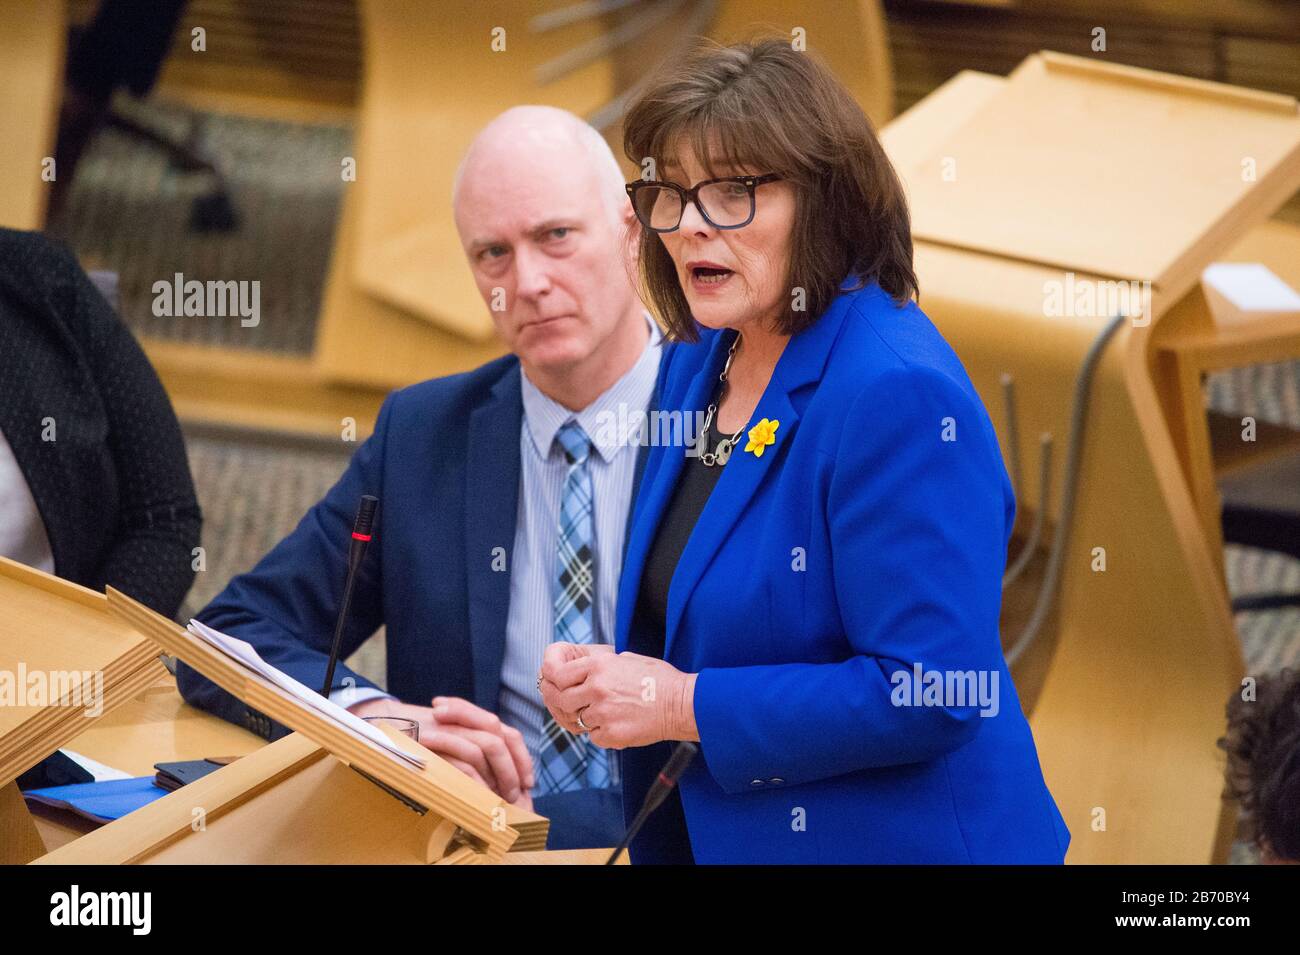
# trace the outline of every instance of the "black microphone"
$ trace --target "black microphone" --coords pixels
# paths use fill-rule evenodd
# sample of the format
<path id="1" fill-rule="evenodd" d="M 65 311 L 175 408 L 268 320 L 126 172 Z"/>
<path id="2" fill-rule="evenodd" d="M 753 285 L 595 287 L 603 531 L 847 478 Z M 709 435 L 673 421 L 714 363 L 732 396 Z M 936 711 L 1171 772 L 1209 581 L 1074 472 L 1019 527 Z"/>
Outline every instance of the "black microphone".
<path id="1" fill-rule="evenodd" d="M 605 865 L 613 865 L 621 854 L 635 837 L 651 814 L 661 805 L 698 752 L 698 745 L 690 741 L 682 741 L 677 744 L 667 762 L 643 800 L 643 804 L 624 837 L 608 859 Z"/>
<path id="2" fill-rule="evenodd" d="M 376 496 L 362 495 L 352 531 L 346 580 L 324 682 L 321 695 L 328 698 L 330 692 L 347 619 L 357 572 L 363 560 L 367 546 L 372 538 L 373 521 L 378 502 Z"/>

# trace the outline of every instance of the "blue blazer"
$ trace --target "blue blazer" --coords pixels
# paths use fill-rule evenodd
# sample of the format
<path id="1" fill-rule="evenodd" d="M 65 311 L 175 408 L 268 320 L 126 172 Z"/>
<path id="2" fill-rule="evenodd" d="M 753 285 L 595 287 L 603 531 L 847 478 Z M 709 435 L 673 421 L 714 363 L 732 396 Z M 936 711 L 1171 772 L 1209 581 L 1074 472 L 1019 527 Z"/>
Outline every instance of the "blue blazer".
<path id="1" fill-rule="evenodd" d="M 323 680 L 345 576 L 350 533 L 361 494 L 380 497 L 375 535 L 359 573 L 341 654 L 345 659 L 382 624 L 386 625 L 387 691 L 403 701 L 424 705 L 436 694 L 466 698 L 489 712 L 497 712 L 510 592 L 510 574 L 494 571 L 494 558 L 503 548 L 508 566 L 515 533 L 520 476 L 521 372 L 515 356 L 506 356 L 470 372 L 421 383 L 390 394 L 383 404 L 372 436 L 359 447 L 342 477 L 291 533 L 247 573 L 237 576 L 198 616 L 209 625 L 250 642 L 266 660 L 313 689 Z M 273 740 L 288 732 L 182 664 L 178 668 L 178 684 L 187 701 Z M 335 672 L 334 687 L 375 685 L 340 663 Z M 638 459 L 638 479 L 647 457 Z"/>
<path id="2" fill-rule="evenodd" d="M 1000 585 L 1016 507 L 990 419 L 956 355 L 915 303 L 899 307 L 874 283 L 859 291 L 842 291 L 813 327 L 791 338 L 753 415 L 779 421 L 774 443 L 761 455 L 733 452 L 681 556 L 669 589 L 664 659 L 697 677 L 693 704 L 702 751 L 678 784 L 693 854 L 699 863 L 1060 863 L 1070 835 L 1042 777 L 1034 743 L 1003 657 L 999 639 Z M 633 612 L 648 551 L 685 461 L 682 447 L 653 447 L 636 502 L 618 601 L 617 649 L 640 643 Z M 694 413 L 710 403 L 733 332 L 705 330 L 700 344 L 670 346 L 661 363 L 659 408 Z M 665 743 L 623 752 L 624 817 L 631 819 L 669 751 Z M 652 819 L 631 847 L 634 862 L 658 862 L 669 834 Z M 978 701 L 979 680 L 988 691 L 986 706 Z M 952 690 L 935 691 L 933 674 Z"/>
<path id="3" fill-rule="evenodd" d="M 500 548 L 511 564 L 520 484 L 521 372 L 517 359 L 510 354 L 468 373 L 423 382 L 390 394 L 383 404 L 372 436 L 359 447 L 339 481 L 303 518 L 297 528 L 247 573 L 237 576 L 198 616 L 209 625 L 250 642 L 264 659 L 313 689 L 322 684 L 346 571 L 350 534 L 360 495 L 370 493 L 380 498 L 374 539 L 358 575 L 341 654 L 345 659 L 382 624 L 386 625 L 387 692 L 406 702 L 424 705 L 435 695 L 464 697 L 489 712 L 497 712 L 510 592 L 510 575 L 492 569 Z M 624 833 L 617 791 L 581 791 L 536 798 L 533 808 L 551 820 L 548 849 L 599 847 L 616 844 Z M 185 666 L 178 664 L 177 681 L 185 700 L 273 740 L 289 731 Z M 339 662 L 333 687 L 375 685 Z M 648 456 L 642 447 L 633 482 L 639 481 Z"/>

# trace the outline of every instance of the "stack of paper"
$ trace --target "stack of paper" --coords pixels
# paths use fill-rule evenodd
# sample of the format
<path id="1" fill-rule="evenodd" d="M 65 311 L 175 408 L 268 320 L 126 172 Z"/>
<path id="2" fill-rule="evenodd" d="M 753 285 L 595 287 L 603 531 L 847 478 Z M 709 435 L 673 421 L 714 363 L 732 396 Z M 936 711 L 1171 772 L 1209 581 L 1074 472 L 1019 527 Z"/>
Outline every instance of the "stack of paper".
<path id="1" fill-rule="evenodd" d="M 337 724 L 362 737 L 397 761 L 423 768 L 427 761 L 420 756 L 406 751 L 393 744 L 387 736 L 371 724 L 341 707 L 263 660 L 252 645 L 243 640 L 220 632 L 195 619 L 190 619 L 189 631 L 253 672 L 257 673 L 295 698 Z"/>
<path id="2" fill-rule="evenodd" d="M 1222 326 L 1240 326 L 1266 321 L 1297 321 L 1300 317 L 1300 295 L 1265 265 L 1260 263 L 1223 263 L 1210 264 L 1202 273 L 1202 286 L 1207 296 L 1215 322 Z"/>

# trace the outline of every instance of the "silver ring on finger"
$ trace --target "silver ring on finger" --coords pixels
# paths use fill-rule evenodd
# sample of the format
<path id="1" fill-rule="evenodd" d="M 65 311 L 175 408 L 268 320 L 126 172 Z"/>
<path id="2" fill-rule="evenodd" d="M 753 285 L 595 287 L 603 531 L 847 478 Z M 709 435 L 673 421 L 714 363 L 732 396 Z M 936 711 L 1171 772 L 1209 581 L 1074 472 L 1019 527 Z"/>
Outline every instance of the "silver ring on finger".
<path id="1" fill-rule="evenodd" d="M 578 711 L 576 718 L 577 725 L 580 727 L 583 732 L 590 732 L 591 728 L 586 725 L 582 717 L 582 711 L 589 707 L 585 706 Z"/>

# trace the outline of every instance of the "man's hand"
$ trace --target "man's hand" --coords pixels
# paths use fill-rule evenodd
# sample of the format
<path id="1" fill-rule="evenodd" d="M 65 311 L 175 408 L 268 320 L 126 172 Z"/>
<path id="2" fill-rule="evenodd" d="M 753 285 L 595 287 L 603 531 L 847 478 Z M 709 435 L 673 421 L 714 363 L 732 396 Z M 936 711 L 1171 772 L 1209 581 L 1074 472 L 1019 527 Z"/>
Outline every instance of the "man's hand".
<path id="1" fill-rule="evenodd" d="M 504 725 L 497 716 L 463 699 L 454 697 L 434 697 L 429 708 L 382 698 L 368 700 L 350 707 L 349 711 L 360 717 L 391 716 L 414 720 L 419 726 L 419 742 L 467 775 L 486 785 L 512 805 L 532 810 L 530 791 L 535 784 L 532 764 L 521 733 L 512 727 Z"/>

